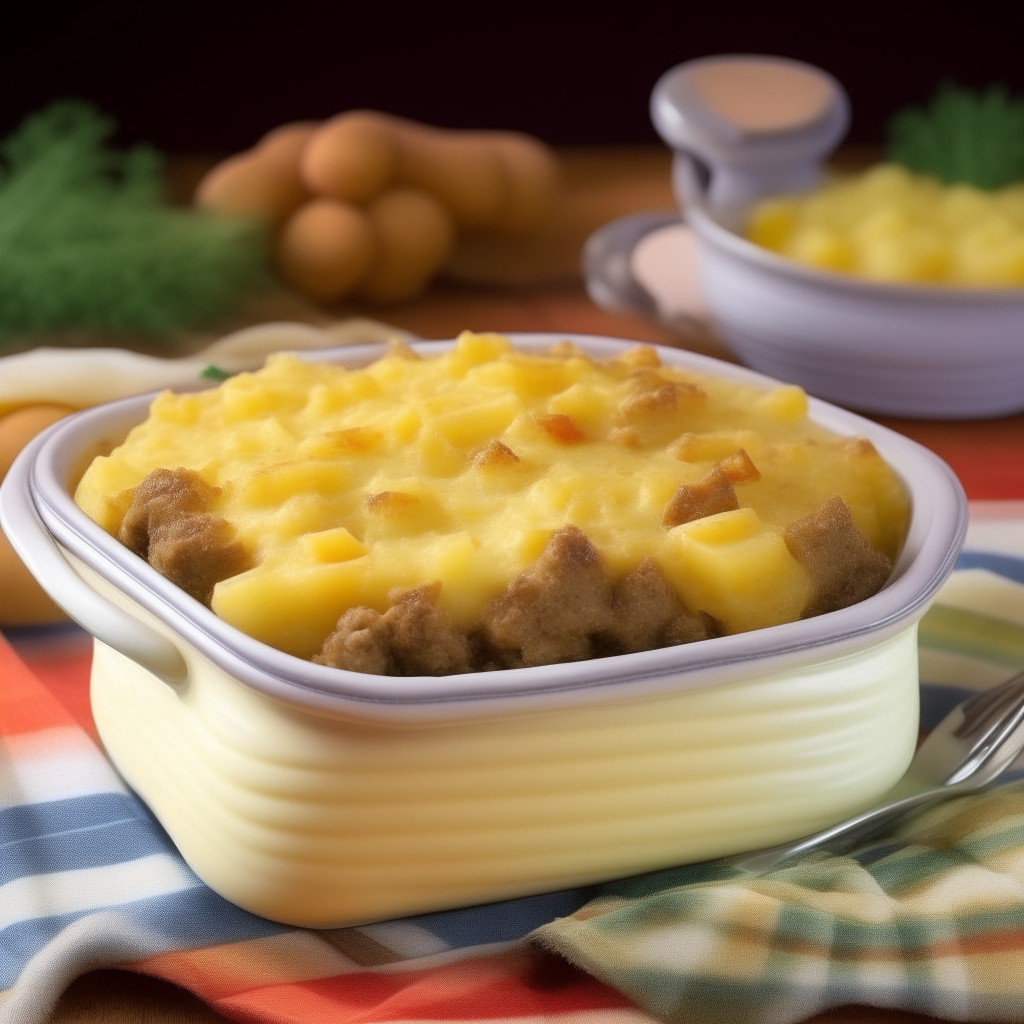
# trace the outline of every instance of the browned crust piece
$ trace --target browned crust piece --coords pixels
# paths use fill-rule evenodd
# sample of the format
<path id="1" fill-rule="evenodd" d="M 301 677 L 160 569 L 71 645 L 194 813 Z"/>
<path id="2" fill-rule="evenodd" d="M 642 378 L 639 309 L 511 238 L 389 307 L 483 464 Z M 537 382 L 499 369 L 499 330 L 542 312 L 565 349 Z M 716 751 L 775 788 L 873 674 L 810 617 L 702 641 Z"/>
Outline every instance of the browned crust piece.
<path id="1" fill-rule="evenodd" d="M 315 663 L 362 673 L 403 676 L 456 674 L 471 671 L 473 659 L 468 637 L 452 624 L 448 617 L 436 604 L 441 583 L 431 582 L 412 589 L 391 591 L 388 596 L 392 606 L 383 614 L 366 607 L 351 608 L 342 615 L 334 631 L 327 637 L 318 654 L 312 659 Z"/>
<path id="2" fill-rule="evenodd" d="M 148 474 L 136 488 L 119 530 L 118 539 L 172 582 L 205 605 L 209 606 L 215 584 L 250 568 L 252 561 L 249 551 L 237 538 L 233 527 L 225 520 L 208 512 L 210 504 L 220 490 L 208 484 L 195 471 L 179 468 L 174 470 L 158 469 Z"/>
<path id="3" fill-rule="evenodd" d="M 616 584 L 612 591 L 609 621 L 601 638 L 613 648 L 609 653 L 631 653 L 706 639 L 720 634 L 713 619 L 705 613 L 693 613 L 684 607 L 655 561 L 648 556 L 634 570 Z"/>
<path id="4" fill-rule="evenodd" d="M 377 515 L 388 516 L 401 515 L 409 512 L 421 505 L 418 496 L 399 491 L 386 490 L 368 495 L 363 501 L 363 505 L 367 512 Z"/>
<path id="5" fill-rule="evenodd" d="M 558 663 L 633 652 L 709 638 L 719 634 L 710 616 L 691 613 L 682 605 L 653 559 L 648 558 L 614 586 L 596 549 L 578 527 L 566 526 L 554 533 L 533 568 L 516 576 L 504 594 L 485 607 L 480 626 L 470 637 L 456 627 L 436 604 L 441 585 L 436 582 L 388 595 L 393 604 L 384 614 L 362 606 L 345 612 L 312 661 L 337 668 L 382 675 L 438 675 Z"/>
<path id="6" fill-rule="evenodd" d="M 483 633 L 497 661 L 504 667 L 522 667 L 588 659 L 594 657 L 632 652 L 710 637 L 714 626 L 706 616 L 690 614 L 681 604 L 653 559 L 645 559 L 635 570 L 613 586 L 598 552 L 579 528 L 567 525 L 554 533 L 534 567 L 515 578 L 506 592 L 483 611 Z"/>
<path id="7" fill-rule="evenodd" d="M 569 524 L 553 534 L 534 567 L 513 579 L 505 593 L 490 604 L 483 612 L 483 631 L 487 641 L 499 654 L 500 661 L 507 667 L 523 667 L 586 659 L 594 656 L 591 636 L 605 625 L 612 591 L 602 560 L 584 532 Z"/>
<path id="8" fill-rule="evenodd" d="M 888 557 L 873 547 L 856 526 L 848 506 L 841 496 L 835 495 L 812 513 L 786 527 L 783 534 L 786 545 L 793 556 L 809 573 L 814 589 L 813 595 L 801 615 L 805 618 L 847 607 L 875 594 L 884 585 L 892 570 L 892 563 Z"/>
<path id="9" fill-rule="evenodd" d="M 662 522 L 667 529 L 713 515 L 738 509 L 739 503 L 732 482 L 721 465 L 717 465 L 695 484 L 683 484 L 679 486 L 665 509 Z"/>
<path id="10" fill-rule="evenodd" d="M 646 378 L 641 382 L 634 382 L 634 390 L 621 404 L 615 415 L 616 422 L 623 424 L 631 424 L 642 418 L 670 414 L 678 408 L 681 386 L 664 380 L 651 371 L 650 376 L 658 379 L 659 383 L 652 385 Z"/>
<path id="11" fill-rule="evenodd" d="M 683 418 L 695 402 L 702 402 L 707 395 L 699 386 L 685 382 L 669 381 L 654 369 L 642 368 L 631 373 L 628 379 L 628 391 L 613 414 L 609 439 L 629 447 L 644 447 L 664 444 L 679 434 Z"/>
<path id="12" fill-rule="evenodd" d="M 353 454 L 370 451 L 380 446 L 384 438 L 382 433 L 372 428 L 364 427 L 351 427 L 331 432 L 327 435 L 339 451 Z"/>
<path id="13" fill-rule="evenodd" d="M 474 466 L 484 469 L 503 468 L 516 465 L 521 461 L 513 450 L 498 440 L 494 439 L 474 451 L 471 456 L 471 461 Z"/>
<path id="14" fill-rule="evenodd" d="M 537 421 L 550 437 L 559 442 L 568 445 L 581 443 L 586 440 L 586 436 L 579 428 L 570 415 L 559 413 L 552 413 L 537 417 Z"/>
<path id="15" fill-rule="evenodd" d="M 742 483 L 750 483 L 758 481 L 762 476 L 744 448 L 740 448 L 739 450 L 721 461 L 720 467 L 733 484 Z"/>
<path id="16" fill-rule="evenodd" d="M 616 420 L 621 423 L 631 423 L 639 418 L 665 415 L 675 411 L 683 401 L 704 400 L 707 393 L 697 385 L 687 382 L 670 381 L 660 375 L 655 369 L 639 369 L 630 375 L 631 394 L 623 401 L 616 413 Z"/>

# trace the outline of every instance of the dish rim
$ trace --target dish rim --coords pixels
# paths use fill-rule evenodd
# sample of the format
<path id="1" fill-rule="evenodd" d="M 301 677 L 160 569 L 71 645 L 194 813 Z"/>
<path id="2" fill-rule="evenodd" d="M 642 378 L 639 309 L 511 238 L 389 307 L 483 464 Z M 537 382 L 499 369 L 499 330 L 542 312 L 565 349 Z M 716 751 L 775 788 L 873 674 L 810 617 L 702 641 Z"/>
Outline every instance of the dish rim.
<path id="1" fill-rule="evenodd" d="M 966 496 L 951 469 L 932 452 L 904 436 L 829 403 L 808 397 L 810 418 L 839 434 L 868 437 L 908 487 L 912 505 L 907 537 L 889 582 L 876 595 L 848 608 L 807 619 L 685 645 L 572 663 L 434 677 L 373 676 L 320 666 L 268 646 L 226 623 L 131 553 L 76 506 L 66 482 L 80 465 L 83 453 L 100 436 L 124 432 L 145 417 L 154 392 L 83 410 L 51 426 L 19 457 L 33 507 L 44 528 L 60 546 L 227 674 L 274 700 L 330 714 L 395 717 L 400 710 L 434 706 L 434 714 L 459 705 L 518 706 L 527 696 L 541 702 L 582 691 L 610 696 L 694 688 L 735 680 L 756 663 L 759 672 L 838 657 L 884 640 L 919 616 L 954 567 L 967 526 Z M 663 362 L 764 388 L 778 387 L 780 382 L 745 368 L 679 349 L 654 346 Z M 600 357 L 613 355 L 642 343 L 594 335 L 548 332 L 505 334 L 521 350 L 542 350 L 562 341 L 571 341 Z M 369 344 L 294 354 L 305 361 L 364 365 L 383 354 L 386 346 Z M 440 354 L 454 346 L 455 340 L 417 342 L 412 348 L 425 354 Z M 216 385 L 198 381 L 195 391 Z"/>

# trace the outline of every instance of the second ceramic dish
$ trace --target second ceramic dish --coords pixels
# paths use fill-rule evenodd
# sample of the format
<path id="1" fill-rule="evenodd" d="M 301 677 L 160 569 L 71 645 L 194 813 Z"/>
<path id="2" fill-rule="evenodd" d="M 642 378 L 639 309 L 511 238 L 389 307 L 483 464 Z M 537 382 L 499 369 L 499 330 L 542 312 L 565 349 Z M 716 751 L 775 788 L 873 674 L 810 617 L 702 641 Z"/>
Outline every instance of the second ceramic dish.
<path id="1" fill-rule="evenodd" d="M 697 70 L 736 59 L 726 57 L 690 62 L 669 70 L 656 85 L 651 100 L 652 119 L 663 138 L 675 150 L 674 183 L 682 209 L 697 241 L 698 273 L 717 331 L 742 361 L 766 373 L 798 383 L 817 396 L 868 412 L 919 418 L 960 419 L 1006 415 L 1024 408 L 1024 288 L 974 288 L 877 282 L 809 268 L 755 245 L 741 235 L 748 207 L 760 196 L 814 185 L 813 162 L 820 162 L 840 136 L 829 121 L 803 130 L 722 138 L 713 145 L 695 125 L 697 105 L 685 86 Z M 747 65 L 779 63 L 776 58 L 745 58 Z"/>

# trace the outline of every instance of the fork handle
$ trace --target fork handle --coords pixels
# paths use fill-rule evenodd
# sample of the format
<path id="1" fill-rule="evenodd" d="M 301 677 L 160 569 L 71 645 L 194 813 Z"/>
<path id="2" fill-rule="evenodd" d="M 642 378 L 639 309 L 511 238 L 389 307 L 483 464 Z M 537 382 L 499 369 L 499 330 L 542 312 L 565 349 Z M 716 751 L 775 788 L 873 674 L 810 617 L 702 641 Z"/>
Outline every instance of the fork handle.
<path id="1" fill-rule="evenodd" d="M 844 854 L 859 842 L 902 816 L 976 789 L 968 784 L 955 784 L 930 789 L 879 808 L 875 808 L 855 817 L 793 842 L 748 853 L 723 858 L 723 862 L 740 872 L 756 874 L 766 871 L 787 860 L 821 849 L 833 854 Z"/>

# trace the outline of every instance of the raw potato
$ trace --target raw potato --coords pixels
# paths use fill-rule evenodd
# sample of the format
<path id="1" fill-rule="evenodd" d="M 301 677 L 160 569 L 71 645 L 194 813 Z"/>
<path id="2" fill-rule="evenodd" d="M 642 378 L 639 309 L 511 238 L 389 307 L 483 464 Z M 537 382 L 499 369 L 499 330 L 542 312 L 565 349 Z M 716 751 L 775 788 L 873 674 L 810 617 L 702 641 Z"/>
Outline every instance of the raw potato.
<path id="1" fill-rule="evenodd" d="M 64 614 L 42 590 L 17 556 L 5 537 L 0 533 L 0 624 L 11 626 L 35 625 L 65 619 Z M 0 418 L 0 480 L 5 476 L 16 456 L 29 441 L 48 426 L 74 410 L 66 406 L 47 403 L 27 406 L 15 410 Z"/>
<path id="2" fill-rule="evenodd" d="M 67 406 L 51 403 L 40 403 L 21 407 L 10 412 L 0 418 L 0 480 L 5 476 L 17 455 L 26 444 L 44 429 L 75 410 Z"/>
<path id="3" fill-rule="evenodd" d="M 376 242 L 374 229 L 366 213 L 354 206 L 331 199 L 316 199 L 307 203 L 294 213 L 284 226 L 276 246 L 276 261 L 279 272 L 290 285 L 307 296 L 327 300 L 344 296 L 365 277 L 380 247 Z"/>
<path id="4" fill-rule="evenodd" d="M 394 183 L 413 185 L 433 194 L 446 206 L 460 228 L 520 235 L 537 230 L 551 211 L 557 186 L 557 167 L 549 151 L 539 142 L 519 133 L 447 131 L 380 114 L 360 111 L 343 114 L 329 121 L 313 135 L 303 154 L 301 173 L 306 186 L 315 193 L 352 202 L 366 202 Z"/>
<path id="5" fill-rule="evenodd" d="M 496 149 L 506 180 L 506 198 L 497 220 L 491 227 L 492 231 L 513 236 L 527 236 L 540 230 L 552 212 L 559 183 L 558 167 L 550 151 L 542 144 L 529 136 L 516 133 L 496 133 L 482 137 Z"/>
<path id="6" fill-rule="evenodd" d="M 300 174 L 307 187 L 314 193 L 353 203 L 364 203 L 385 189 L 393 180 L 398 158 L 397 134 L 386 118 L 369 112 L 356 112 L 341 115 L 329 121 L 314 134 L 302 155 Z"/>
<path id="7" fill-rule="evenodd" d="M 26 626 L 61 621 L 67 618 L 62 611 L 41 588 L 17 556 L 4 535 L 0 533 L 0 624 L 7 626 Z"/>
<path id="8" fill-rule="evenodd" d="M 450 212 L 459 228 L 477 231 L 488 230 L 500 222 L 511 191 L 506 179 L 505 167 L 495 147 L 478 133 L 447 132 L 407 122 L 398 122 L 396 126 L 400 138 L 397 178 L 403 183 L 418 187 L 437 197 Z"/>
<path id="9" fill-rule="evenodd" d="M 285 219 L 309 197 L 295 173 L 285 165 L 263 159 L 258 152 L 249 152 L 230 158 L 216 167 L 200 184 L 195 201 L 200 208 L 210 209 L 226 216 L 263 216 L 275 223 Z"/>
<path id="10" fill-rule="evenodd" d="M 280 126 L 265 134 L 255 148 L 263 159 L 272 160 L 283 165 L 288 165 L 298 169 L 301 156 L 307 144 L 320 127 L 319 122 L 305 121 L 291 123 Z"/>
<path id="11" fill-rule="evenodd" d="M 322 124 L 301 121 L 270 132 L 250 151 L 225 161 L 209 173 L 197 190 L 197 204 L 230 215 L 263 215 L 275 226 L 286 225 L 275 241 L 275 257 L 282 276 L 297 291 L 318 300 L 335 300 L 355 290 L 370 301 L 391 302 L 413 298 L 440 268 L 452 250 L 456 230 L 518 237 L 538 232 L 552 214 L 559 185 L 555 156 L 539 141 L 518 133 L 443 130 L 374 111 L 348 111 Z M 354 206 L 364 209 L 373 239 L 355 223 Z"/>
<path id="12" fill-rule="evenodd" d="M 367 277 L 358 288 L 359 294 L 373 302 L 398 302 L 415 296 L 447 258 L 454 242 L 454 229 L 451 218 L 443 206 L 429 194 L 412 188 L 395 188 L 384 193 L 368 206 L 367 213 L 377 240 L 377 257 Z"/>
<path id="13" fill-rule="evenodd" d="M 267 134 L 254 149 L 225 160 L 210 171 L 198 185 L 195 204 L 227 216 L 264 216 L 275 224 L 284 220 L 311 197 L 299 175 L 299 156 L 317 127 L 313 124 L 302 122 L 283 126 Z"/>

